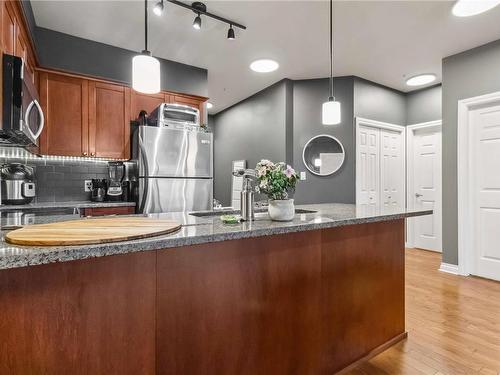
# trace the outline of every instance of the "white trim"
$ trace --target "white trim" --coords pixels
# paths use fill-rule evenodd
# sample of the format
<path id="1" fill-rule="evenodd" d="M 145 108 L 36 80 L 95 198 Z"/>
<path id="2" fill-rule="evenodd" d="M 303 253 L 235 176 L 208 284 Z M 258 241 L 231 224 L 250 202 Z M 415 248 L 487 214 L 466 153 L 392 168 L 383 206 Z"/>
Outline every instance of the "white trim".
<path id="1" fill-rule="evenodd" d="M 451 274 L 458 275 L 459 273 L 459 269 L 458 265 L 456 265 L 442 262 L 440 266 L 439 271 Z"/>
<path id="2" fill-rule="evenodd" d="M 409 172 L 413 170 L 413 139 L 415 131 L 424 129 L 429 130 L 438 130 L 442 131 L 442 120 L 434 120 L 436 121 L 431 121 L 407 126 L 406 139 L 406 193 L 406 206 L 409 210 L 413 208 L 413 202 L 414 189 L 413 180 L 413 174 Z M 414 247 L 414 241 L 413 220 L 406 220 L 406 227 L 407 233 L 406 239 L 408 247 Z"/>
<path id="3" fill-rule="evenodd" d="M 496 92 L 488 94 L 465 99 L 458 101 L 457 110 L 457 164 L 458 214 L 458 273 L 461 275 L 468 275 L 471 273 L 473 261 L 473 236 L 471 228 L 473 228 L 472 218 L 473 218 L 472 212 L 473 208 L 472 201 L 473 197 L 470 193 L 470 184 L 472 179 L 469 176 L 471 172 L 470 143 L 470 133 L 469 114 L 476 106 L 491 104 L 496 102 L 500 102 L 500 92 Z"/>
<path id="4" fill-rule="evenodd" d="M 356 147 L 355 151 L 356 155 L 355 158 L 356 176 L 355 174 L 356 184 L 355 182 L 356 188 L 355 192 L 356 194 L 356 205 L 358 202 L 357 200 L 360 195 L 358 181 L 360 181 L 360 177 L 358 174 L 360 170 L 360 161 L 358 157 L 359 141 L 359 130 L 361 126 L 373 127 L 373 128 L 389 130 L 394 131 L 401 133 L 403 141 L 402 144 L 403 172 L 406 176 L 406 128 L 407 127 L 399 125 L 372 120 L 360 117 L 355 117 L 355 143 Z M 406 197 L 406 178 L 405 176 L 403 183 L 403 197 Z"/>

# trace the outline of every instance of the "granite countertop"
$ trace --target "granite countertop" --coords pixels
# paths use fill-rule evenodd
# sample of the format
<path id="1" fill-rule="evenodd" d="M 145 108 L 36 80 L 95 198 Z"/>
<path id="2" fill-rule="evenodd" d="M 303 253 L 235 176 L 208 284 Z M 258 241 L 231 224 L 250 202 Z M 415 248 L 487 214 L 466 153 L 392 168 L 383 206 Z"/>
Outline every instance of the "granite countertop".
<path id="1" fill-rule="evenodd" d="M 357 224 L 394 220 L 410 217 L 432 214 L 432 210 L 420 209 L 409 210 L 393 208 L 359 207 L 347 204 L 318 204 L 316 205 L 300 205 L 295 208 L 317 211 L 313 213 L 297 214 L 294 220 L 289 222 L 275 222 L 270 220 L 267 213 L 257 213 L 255 221 L 229 225 L 223 224 L 218 216 L 209 216 L 197 217 L 187 213 L 153 214 L 147 216 L 176 220 L 182 224 L 182 228 L 178 232 L 168 235 L 158 236 L 137 240 L 94 245 L 76 246 L 41 247 L 27 247 L 11 245 L 4 241 L 4 230 L 0 244 L 0 270 L 5 269 L 68 261 L 135 252 L 161 249 L 238 239 L 328 228 Z M 35 223 L 43 223 L 74 219 L 73 215 L 55 216 L 39 216 L 35 218 Z"/>
<path id="2" fill-rule="evenodd" d="M 0 212 L 10 210 L 39 210 L 59 208 L 87 208 L 110 207 L 135 207 L 137 203 L 133 202 L 109 202 L 107 201 L 103 202 L 81 201 L 67 201 L 63 202 L 42 202 L 32 203 L 21 205 L 0 205 Z"/>

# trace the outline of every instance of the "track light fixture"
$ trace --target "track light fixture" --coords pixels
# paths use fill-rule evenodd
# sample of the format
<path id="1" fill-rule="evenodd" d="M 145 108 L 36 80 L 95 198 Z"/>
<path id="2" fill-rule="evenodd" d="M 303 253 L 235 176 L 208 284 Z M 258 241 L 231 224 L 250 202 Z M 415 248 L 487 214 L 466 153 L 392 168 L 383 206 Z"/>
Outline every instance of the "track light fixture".
<path id="1" fill-rule="evenodd" d="M 219 16 L 208 12 L 205 4 L 201 2 L 194 2 L 190 5 L 180 1 L 176 0 L 166 0 L 168 2 L 192 11 L 197 15 L 193 23 L 193 27 L 197 30 L 201 29 L 201 15 L 208 17 L 227 24 L 230 26 L 228 30 L 227 37 L 230 40 L 234 40 L 235 36 L 234 27 L 241 28 L 239 29 L 245 30 L 247 26 L 245 26 L 233 21 Z M 163 0 L 161 0 L 161 1 L 163 5 Z"/>
<path id="2" fill-rule="evenodd" d="M 236 39 L 235 38 L 235 33 L 233 28 L 231 24 L 229 30 L 228 28 L 227 39 L 232 40 Z"/>
<path id="3" fill-rule="evenodd" d="M 201 28 L 201 18 L 199 12 L 195 19 L 193 23 L 193 28 L 197 30 L 200 30 Z"/>
<path id="4" fill-rule="evenodd" d="M 163 12 L 164 8 L 164 5 L 163 0 L 159 0 L 155 5 L 153 9 L 153 11 L 157 16 L 161 16 Z"/>

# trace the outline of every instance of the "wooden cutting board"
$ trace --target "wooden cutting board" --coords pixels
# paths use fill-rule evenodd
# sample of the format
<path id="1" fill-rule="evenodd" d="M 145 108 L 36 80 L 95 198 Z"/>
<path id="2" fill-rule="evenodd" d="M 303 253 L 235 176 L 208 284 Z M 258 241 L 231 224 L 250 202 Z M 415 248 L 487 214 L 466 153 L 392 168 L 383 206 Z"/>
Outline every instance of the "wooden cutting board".
<path id="1" fill-rule="evenodd" d="M 181 225 L 173 220 L 159 219 L 144 217 L 109 217 L 107 218 L 95 218 L 83 219 L 52 223 L 31 225 L 7 233 L 5 237 L 6 241 L 12 244 L 32 246 L 51 246 L 96 244 L 122 241 L 145 238 L 155 236 L 171 233 L 179 229 Z"/>

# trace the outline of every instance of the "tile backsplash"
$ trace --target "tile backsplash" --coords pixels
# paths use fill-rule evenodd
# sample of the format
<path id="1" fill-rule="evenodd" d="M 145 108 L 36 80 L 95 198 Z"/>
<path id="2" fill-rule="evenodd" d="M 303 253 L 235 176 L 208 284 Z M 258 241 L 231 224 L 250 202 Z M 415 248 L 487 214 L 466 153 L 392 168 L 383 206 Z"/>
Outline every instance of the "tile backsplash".
<path id="1" fill-rule="evenodd" d="M 69 157 L 37 156 L 21 148 L 0 147 L 0 164 L 13 163 L 20 163 L 25 164 L 34 168 L 36 187 L 36 197 L 33 202 L 53 202 L 90 200 L 90 192 L 84 192 L 84 181 L 89 179 L 96 178 L 104 179 L 108 177 L 107 160 L 94 159 L 90 158 Z"/>

